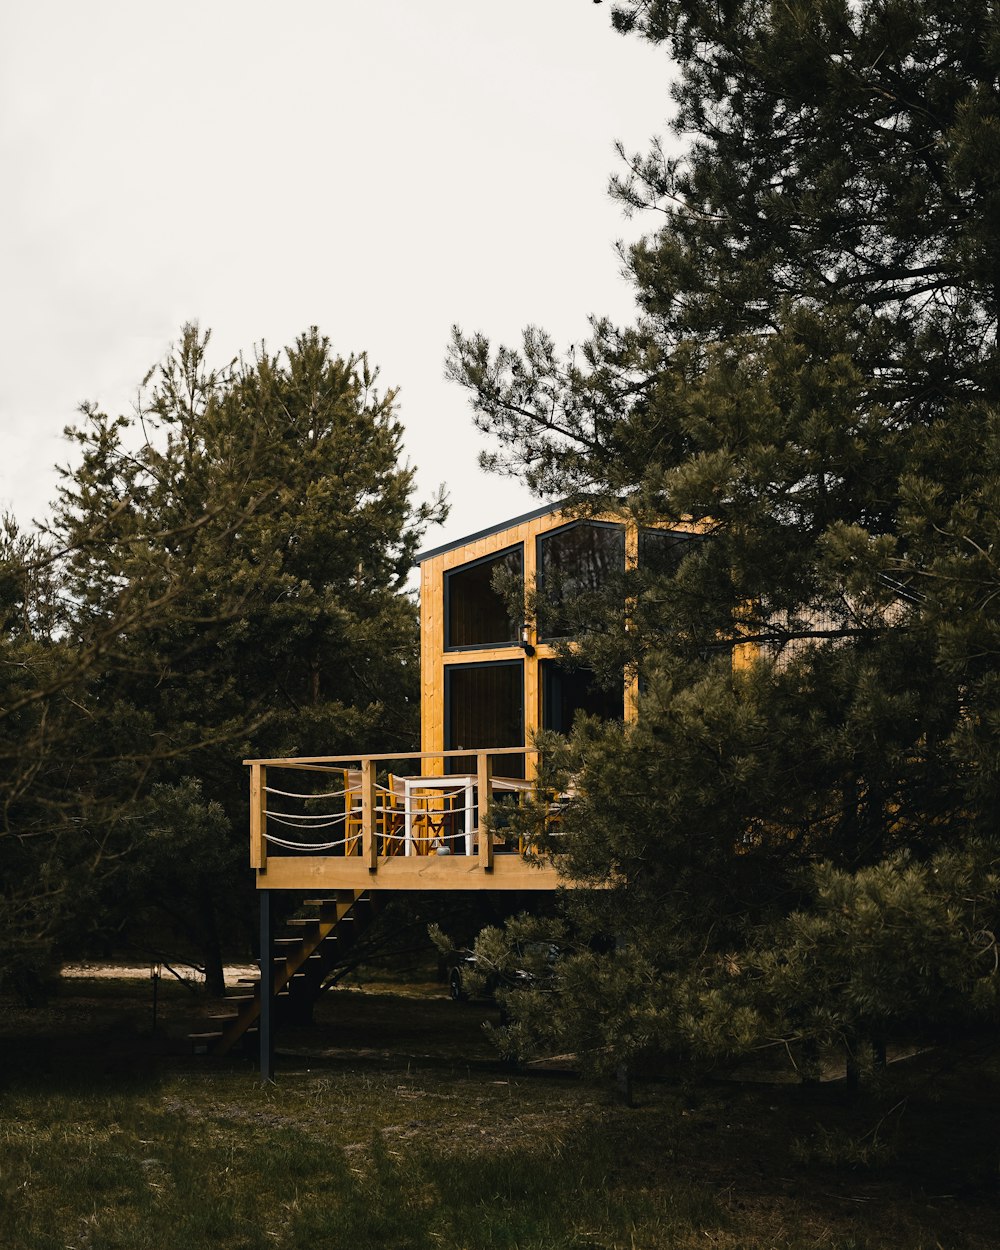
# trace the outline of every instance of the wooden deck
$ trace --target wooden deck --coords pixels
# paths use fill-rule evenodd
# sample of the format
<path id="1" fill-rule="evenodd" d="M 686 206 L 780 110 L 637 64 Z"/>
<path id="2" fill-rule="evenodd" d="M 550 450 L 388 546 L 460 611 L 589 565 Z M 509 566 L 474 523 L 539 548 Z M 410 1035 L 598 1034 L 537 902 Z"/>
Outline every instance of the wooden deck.
<path id="1" fill-rule="evenodd" d="M 557 838 L 562 796 L 540 793 L 533 780 L 535 751 L 530 747 L 489 750 L 250 760 L 250 860 L 259 890 L 333 891 L 470 890 L 552 890 L 572 883 L 560 875 L 552 846 Z M 475 757 L 475 773 L 447 773 L 449 759 L 466 766 Z M 501 775 L 504 766 L 511 773 L 524 772 L 529 779 Z"/>

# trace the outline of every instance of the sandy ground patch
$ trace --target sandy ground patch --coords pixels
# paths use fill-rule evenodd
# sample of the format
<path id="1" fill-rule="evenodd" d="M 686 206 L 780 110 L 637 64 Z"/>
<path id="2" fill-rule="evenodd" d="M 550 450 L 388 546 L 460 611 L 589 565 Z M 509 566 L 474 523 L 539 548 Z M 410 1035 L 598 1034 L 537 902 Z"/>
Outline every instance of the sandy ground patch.
<path id="1" fill-rule="evenodd" d="M 60 976 L 69 979 L 131 980 L 151 980 L 154 968 L 158 968 L 161 978 L 171 978 L 172 974 L 164 965 L 99 962 L 82 962 L 64 965 Z M 235 986 L 242 978 L 257 975 L 257 964 L 227 965 L 224 969 L 226 986 Z M 199 970 L 179 965 L 175 970 L 177 976 L 189 982 L 201 984 L 204 980 L 204 974 Z"/>

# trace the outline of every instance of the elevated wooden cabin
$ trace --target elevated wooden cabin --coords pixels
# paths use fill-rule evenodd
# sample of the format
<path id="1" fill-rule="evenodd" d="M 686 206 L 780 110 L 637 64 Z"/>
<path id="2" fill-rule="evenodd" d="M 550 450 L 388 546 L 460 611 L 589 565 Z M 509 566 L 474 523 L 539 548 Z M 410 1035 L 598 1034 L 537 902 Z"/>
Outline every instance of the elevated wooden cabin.
<path id="1" fill-rule="evenodd" d="M 568 732 L 578 711 L 629 721 L 636 714 L 637 678 L 624 674 L 620 690 L 601 689 L 585 669 L 560 664 L 557 644 L 566 638 L 565 604 L 580 595 L 599 590 L 641 560 L 669 558 L 676 545 L 694 536 L 692 528 L 642 528 L 616 517 L 578 518 L 557 503 L 420 554 L 421 686 L 421 751 L 408 756 L 375 755 L 251 761 L 251 859 L 260 889 L 330 890 L 471 889 L 551 889 L 560 883 L 557 858 L 526 855 L 533 848 L 481 833 L 491 805 L 533 800 L 559 818 L 560 796 L 541 796 L 533 790 L 537 754 L 532 741 L 538 729 Z"/>
<path id="2" fill-rule="evenodd" d="M 578 711 L 629 721 L 636 715 L 637 681 L 628 674 L 613 692 L 598 687 L 585 670 L 561 665 L 557 644 L 567 636 L 566 603 L 605 586 L 638 562 L 674 558 L 677 545 L 696 536 L 693 527 L 642 529 L 617 517 L 578 519 L 554 504 L 421 554 L 421 751 L 408 755 L 366 755 L 246 761 L 251 771 L 250 859 L 259 893 L 263 982 L 235 1001 L 216 1029 L 193 1039 L 198 1048 L 224 1054 L 259 1026 L 261 1074 L 270 1077 L 274 1004 L 284 1003 L 286 1013 L 308 1011 L 327 976 L 384 891 L 547 891 L 568 883 L 559 873 L 559 854 L 539 853 L 540 832 L 547 847 L 558 846 L 558 826 L 569 796 L 539 792 L 534 732 L 540 729 L 568 732 Z M 297 931 L 274 942 L 270 902 L 275 891 L 312 893 L 313 917 L 290 919 Z M 503 808 L 527 803 L 533 836 Z"/>

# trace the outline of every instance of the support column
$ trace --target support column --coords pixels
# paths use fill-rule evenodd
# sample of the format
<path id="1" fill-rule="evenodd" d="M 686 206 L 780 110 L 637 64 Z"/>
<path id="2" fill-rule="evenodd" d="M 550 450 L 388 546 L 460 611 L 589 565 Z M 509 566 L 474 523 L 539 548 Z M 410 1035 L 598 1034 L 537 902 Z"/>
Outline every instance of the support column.
<path id="1" fill-rule="evenodd" d="M 273 1021 L 274 985 L 273 932 L 271 910 L 271 890 L 258 890 L 260 917 L 260 992 L 259 1037 L 260 1053 L 259 1066 L 261 1083 L 274 1083 L 274 1055 L 272 1025 Z"/>
<path id="2" fill-rule="evenodd" d="M 480 750 L 477 755 L 478 817 L 478 866 L 485 872 L 493 872 L 494 853 L 492 832 L 488 830 L 491 801 L 491 762 L 489 754 Z"/>

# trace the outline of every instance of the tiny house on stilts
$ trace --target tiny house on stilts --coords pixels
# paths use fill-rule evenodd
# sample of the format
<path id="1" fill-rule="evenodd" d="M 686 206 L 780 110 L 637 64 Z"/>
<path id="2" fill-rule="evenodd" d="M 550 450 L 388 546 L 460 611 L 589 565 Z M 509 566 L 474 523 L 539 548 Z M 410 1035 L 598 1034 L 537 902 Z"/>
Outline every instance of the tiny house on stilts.
<path id="1" fill-rule="evenodd" d="M 387 891 L 550 891 L 563 884 L 557 856 L 535 856 L 522 841 L 504 837 L 500 806 L 533 798 L 541 812 L 558 817 L 561 796 L 536 794 L 534 733 L 542 728 L 567 733 L 578 711 L 611 719 L 635 719 L 638 683 L 631 675 L 612 693 L 595 685 L 586 669 L 561 665 L 557 645 L 568 634 L 564 604 L 606 585 L 636 563 L 658 558 L 694 535 L 693 529 L 642 528 L 614 517 L 580 519 L 553 504 L 417 556 L 420 567 L 421 750 L 406 756 L 382 754 L 245 761 L 250 767 L 250 855 L 260 902 L 263 985 L 237 1003 L 238 1013 L 202 1039 L 202 1047 L 222 1054 L 258 1025 L 262 1076 L 271 1076 L 274 998 L 315 998 L 328 971 L 374 902 Z M 274 890 L 311 893 L 318 913 L 276 951 L 271 922 L 271 901 Z"/>

